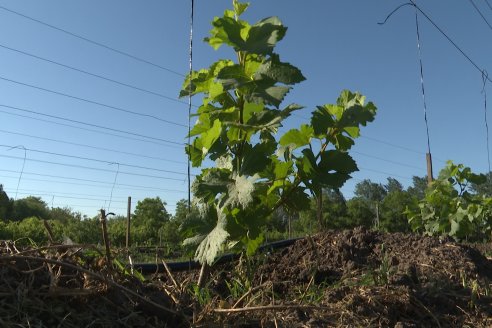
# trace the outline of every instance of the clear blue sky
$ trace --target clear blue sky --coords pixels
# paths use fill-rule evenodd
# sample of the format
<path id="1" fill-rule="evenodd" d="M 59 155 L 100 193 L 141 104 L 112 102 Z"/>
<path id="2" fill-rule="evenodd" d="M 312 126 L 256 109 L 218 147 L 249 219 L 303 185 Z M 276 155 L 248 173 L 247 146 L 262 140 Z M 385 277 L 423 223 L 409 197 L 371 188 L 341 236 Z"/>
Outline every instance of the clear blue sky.
<path id="1" fill-rule="evenodd" d="M 0 0 L 0 6 L 154 63 L 167 69 L 142 63 L 0 8 L 0 180 L 10 197 L 41 196 L 51 206 L 67 206 L 90 216 L 96 215 L 102 206 L 118 214 L 126 213 L 126 197 L 133 196 L 133 208 L 139 199 L 158 196 L 167 202 L 169 211 L 174 212 L 175 202 L 187 196 L 186 157 L 181 143 L 185 142 L 187 118 L 187 100 L 177 98 L 188 63 L 190 1 L 124 1 Z M 329 1 L 253 0 L 245 18 L 252 22 L 268 16 L 278 16 L 289 29 L 277 49 L 283 59 L 301 68 L 307 80 L 293 90 L 285 101 L 304 104 L 307 108 L 290 120 L 286 128 L 297 126 L 317 104 L 333 103 L 340 91 L 345 88 L 361 92 L 379 108 L 376 120 L 363 130 L 352 153 L 361 170 L 341 189 L 347 197 L 352 197 L 355 184 L 363 179 L 384 183 L 391 175 L 408 187 L 414 175 L 425 176 L 425 154 L 427 150 L 416 40 L 415 9 L 409 6 L 403 7 L 383 26 L 377 24 L 402 2 L 386 0 L 372 1 Z M 482 76 L 423 16 L 419 15 L 430 138 L 435 176 L 447 158 L 465 164 L 477 172 L 488 171 Z M 492 72 L 492 29 L 480 16 L 470 0 L 436 1 L 419 2 L 424 11 L 482 68 Z M 231 6 L 231 0 L 195 0 L 194 53 L 194 69 L 208 67 L 212 61 L 232 55 L 226 50 L 215 51 L 202 41 L 210 29 L 210 21 Z M 161 96 L 137 90 L 85 74 L 19 52 L 27 53 L 156 93 Z M 485 0 L 473 0 L 488 22 L 492 22 L 492 11 Z M 94 102 L 171 121 L 178 125 L 98 105 Z M 89 100 L 91 103 L 30 87 L 26 84 Z M 48 154 L 43 152 L 95 159 L 105 162 Z M 486 87 L 492 108 L 492 89 L 488 83 Z M 54 116 L 86 123 L 82 124 L 59 119 Z M 106 127 L 102 129 L 88 124 Z"/>

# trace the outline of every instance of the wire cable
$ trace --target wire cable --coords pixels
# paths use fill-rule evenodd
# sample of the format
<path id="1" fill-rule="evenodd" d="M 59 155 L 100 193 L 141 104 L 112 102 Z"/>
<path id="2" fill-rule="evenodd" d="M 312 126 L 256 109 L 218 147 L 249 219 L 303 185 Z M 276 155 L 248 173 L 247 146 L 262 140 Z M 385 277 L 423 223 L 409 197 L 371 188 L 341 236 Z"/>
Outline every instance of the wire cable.
<path id="1" fill-rule="evenodd" d="M 106 199 L 87 198 L 83 197 L 67 196 L 45 193 L 46 192 L 20 192 L 19 194 L 23 195 L 27 195 L 34 196 L 32 195 L 39 196 L 56 196 L 57 198 L 68 199 L 84 200 L 91 201 L 106 201 Z M 113 201 L 116 203 L 127 203 L 127 201 Z"/>
<path id="2" fill-rule="evenodd" d="M 386 163 L 390 163 L 401 166 L 415 169 L 422 170 L 423 170 L 423 168 L 416 166 L 411 165 L 395 161 L 390 160 L 380 157 L 363 153 L 357 151 L 351 150 L 350 153 L 358 154 L 362 156 L 375 159 L 386 162 Z"/>
<path id="3" fill-rule="evenodd" d="M 471 57 L 464 52 L 442 29 L 430 18 L 430 16 L 425 13 L 414 1 L 415 0 L 410 0 L 410 2 L 405 3 L 399 6 L 389 14 L 383 22 L 377 23 L 380 25 L 384 25 L 388 21 L 391 16 L 401 8 L 405 6 L 412 6 L 416 8 L 438 31 L 461 53 L 468 61 L 471 65 L 481 73 L 484 70 L 477 65 L 471 58 Z M 486 79 L 490 82 L 492 81 L 487 75 Z"/>
<path id="4" fill-rule="evenodd" d="M 358 167 L 362 170 L 376 173 L 385 175 L 389 177 L 405 179 L 406 180 L 411 180 L 413 179 L 405 176 L 403 176 L 386 172 L 373 169 L 361 167 Z"/>
<path id="5" fill-rule="evenodd" d="M 119 173 L 120 165 L 119 163 L 111 163 L 117 165 L 117 169 L 114 180 L 112 185 L 110 194 L 109 203 L 107 209 L 108 212 L 110 212 L 110 208 L 113 196 L 113 193 L 114 189 L 117 179 Z"/>
<path id="6" fill-rule="evenodd" d="M 191 90 L 192 86 L 191 80 L 193 69 L 193 31 L 194 9 L 194 0 L 191 0 L 190 26 L 189 47 L 189 76 L 190 80 L 189 85 L 188 108 L 188 147 L 192 146 L 191 145 L 191 118 L 192 98 L 192 94 Z M 187 183 L 188 181 L 188 211 L 191 212 L 191 179 L 190 175 L 191 169 L 191 153 L 192 152 L 188 151 L 188 161 L 187 166 L 188 178 Z"/>
<path id="7" fill-rule="evenodd" d="M 127 109 L 115 106 L 110 105 L 95 101 L 80 97 L 49 89 L 26 83 L 6 78 L 7 77 L 0 76 L 0 80 L 3 80 L 12 83 L 39 90 L 57 95 L 62 96 L 102 107 L 111 109 L 117 111 L 122 112 L 133 115 L 153 119 L 168 124 L 182 127 L 186 127 L 186 125 L 161 118 L 151 114 L 141 113 Z"/>
<path id="8" fill-rule="evenodd" d="M 178 72 L 168 68 L 141 58 L 126 52 L 104 44 L 90 39 L 69 31 L 65 29 L 60 28 L 53 25 L 45 22 L 26 15 L 8 8 L 0 6 L 0 10 L 1 9 L 37 23 L 79 39 L 92 44 L 106 49 L 119 54 L 140 62 L 160 69 L 179 76 L 185 76 Z"/>
<path id="9" fill-rule="evenodd" d="M 157 92 L 152 91 L 136 86 L 126 83 L 115 80 L 101 75 L 93 73 L 71 66 L 52 60 L 17 49 L 6 46 L 7 45 L 0 44 L 0 48 L 3 48 L 15 52 L 43 61 L 65 68 L 94 77 L 113 83 L 130 88 L 136 90 L 149 94 L 163 98 L 168 100 L 184 104 L 186 104 L 186 102 L 181 101 L 178 99 L 173 98 Z"/>
<path id="10" fill-rule="evenodd" d="M 30 148 L 25 147 L 21 146 L 27 151 L 56 156 L 68 158 L 85 160 L 95 162 L 107 164 L 111 165 L 115 163 L 115 162 L 92 158 L 80 156 L 64 154 L 54 152 L 46 151 Z M 129 164 L 121 163 L 117 163 L 116 164 L 127 167 L 140 169 L 153 171 L 173 174 L 182 175 L 186 175 L 186 173 L 174 171 L 155 168 Z M 0 147 L 8 148 L 12 149 L 16 147 L 14 147 L 7 145 L 0 144 Z"/>
<path id="11" fill-rule="evenodd" d="M 175 145 L 169 145 L 164 143 L 148 140 L 137 138 L 101 131 L 85 128 L 53 121 L 37 118 L 31 116 L 20 114 L 13 113 L 1 110 L 0 109 L 0 113 L 29 119 L 34 120 L 38 122 L 43 122 L 55 125 L 68 127 L 85 131 L 106 135 L 108 135 L 124 139 L 137 141 L 141 142 L 154 144 L 165 147 L 174 148 L 182 148 Z"/>
<path id="12" fill-rule="evenodd" d="M 110 152 L 132 156 L 140 158 L 144 158 L 161 161 L 179 164 L 185 164 L 185 161 L 175 161 L 170 159 L 134 153 L 128 152 L 112 149 L 102 147 L 92 146 L 91 145 L 72 142 L 56 139 L 37 136 L 16 132 L 4 130 L 0 129 L 0 133 L 10 134 L 13 135 L 31 138 L 38 140 L 42 140 L 47 141 L 64 144 L 92 149 L 104 151 L 106 152 Z"/>
<path id="13" fill-rule="evenodd" d="M 98 197 L 103 198 L 106 196 L 104 195 L 85 194 L 83 193 L 72 193 L 53 191 L 45 190 L 25 189 L 20 189 L 19 191 L 26 193 L 44 193 L 51 196 L 55 197 L 70 196 L 77 196 L 94 197 Z M 127 196 L 114 196 L 115 199 L 125 199 L 124 203 L 127 203 Z"/>
<path id="14" fill-rule="evenodd" d="M 469 1 L 487 25 L 489 28 L 490 29 L 492 30 L 492 26 L 484 15 L 481 11 L 476 5 L 473 0 L 469 0 Z M 488 2 L 487 3 L 488 5 Z"/>
<path id="15" fill-rule="evenodd" d="M 14 196 L 14 200 L 17 200 L 17 192 L 18 192 L 24 170 L 27 157 L 27 149 L 22 145 L 17 145 L 19 146 L 10 147 L 10 148 L 6 150 L 9 151 L 17 148 L 25 150 L 24 151 L 24 156 L 23 161 L 22 168 L 20 172 L 17 184 L 15 198 Z"/>
<path id="16" fill-rule="evenodd" d="M 182 142 L 178 142 L 166 139 L 158 138 L 132 132 L 116 129 L 100 125 L 89 123 L 62 117 L 43 113 L 36 111 L 18 107 L 0 104 L 0 108 L 1 107 L 12 109 L 19 111 L 26 112 L 42 116 L 47 117 L 53 118 L 78 124 L 98 128 L 103 130 L 107 130 L 120 133 L 139 137 L 157 141 L 171 144 L 176 145 L 182 146 L 185 144 Z"/>
<path id="17" fill-rule="evenodd" d="M 24 172 L 24 175 L 45 177 L 58 179 L 62 179 L 74 181 L 87 182 L 106 185 L 102 187 L 107 188 L 105 187 L 112 184 L 112 182 L 108 182 L 95 180 L 78 178 L 72 177 L 68 177 L 56 175 L 45 174 L 30 172 Z M 150 190 L 168 192 L 185 193 L 184 190 L 171 189 L 159 188 L 155 187 L 143 186 L 128 184 L 123 184 L 117 183 L 116 186 L 124 187 L 124 189 L 130 189 L 143 191 Z M 71 183 L 64 181 L 43 180 L 39 180 L 27 178 L 23 179 L 28 180 L 46 182 L 52 182 L 57 183 L 79 185 L 97 187 L 101 187 L 93 184 L 85 184 Z M 0 168 L 0 172 L 4 172 L 17 174 L 21 172 L 20 171 L 1 169 Z M 7 178 L 12 178 L 7 176 L 1 176 Z"/>
<path id="18" fill-rule="evenodd" d="M 114 171 L 106 169 L 92 167 L 81 165 L 61 163 L 50 161 L 35 159 L 31 159 L 27 158 L 26 161 L 35 162 L 54 165 L 69 167 L 76 168 L 91 170 L 105 172 L 114 173 Z M 125 175 L 145 177 L 158 179 L 178 181 L 182 182 L 183 179 L 172 178 L 153 175 L 142 174 L 130 172 L 121 172 L 120 170 L 120 174 L 125 174 Z M 22 160 L 24 158 L 15 156 L 1 155 L 0 153 L 0 157 L 14 159 L 18 159 Z"/>
<path id="19" fill-rule="evenodd" d="M 429 133 L 429 129 L 427 115 L 427 109 L 425 93 L 424 82 L 423 68 L 421 51 L 420 38 L 419 26 L 418 19 L 418 13 L 416 9 L 415 14 L 416 29 L 417 37 L 417 44 L 419 60 L 420 68 L 421 88 L 423 101 L 424 113 L 424 118 L 426 130 L 427 144 L 427 154 L 431 154 L 430 140 Z"/>
<path id="20" fill-rule="evenodd" d="M 487 100 L 486 85 L 487 81 L 486 76 L 489 74 L 485 71 L 482 72 L 482 77 L 483 85 L 482 92 L 484 95 L 484 117 L 486 132 L 486 142 L 487 150 L 488 170 L 488 174 L 490 174 L 491 170 L 490 154 L 489 137 L 489 130 L 487 114 Z"/>
<path id="21" fill-rule="evenodd" d="M 486 3 L 489 9 L 492 10 L 492 6 L 488 0 L 485 0 Z"/>

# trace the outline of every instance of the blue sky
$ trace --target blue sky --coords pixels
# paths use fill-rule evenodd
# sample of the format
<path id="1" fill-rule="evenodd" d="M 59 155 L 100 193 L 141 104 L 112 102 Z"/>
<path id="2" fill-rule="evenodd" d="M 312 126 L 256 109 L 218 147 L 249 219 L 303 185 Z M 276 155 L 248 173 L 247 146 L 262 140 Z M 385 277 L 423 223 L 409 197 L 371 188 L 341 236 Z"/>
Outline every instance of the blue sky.
<path id="1" fill-rule="evenodd" d="M 91 216 L 96 215 L 101 206 L 120 215 L 126 213 L 126 198 L 132 196 L 134 206 L 139 199 L 158 196 L 167 202 L 167 209 L 173 213 L 176 201 L 187 197 L 186 158 L 182 144 L 186 141 L 187 99 L 177 99 L 184 75 L 188 69 L 188 54 L 190 1 L 66 1 L 0 0 L 0 75 L 0 181 L 10 197 L 41 196 L 50 206 L 69 207 Z M 355 184 L 365 178 L 384 183 L 389 175 L 408 186 L 413 175 L 426 175 L 425 156 L 427 149 L 416 39 L 415 8 L 404 6 L 383 26 L 377 24 L 401 3 L 387 0 L 369 1 L 329 1 L 253 0 L 244 18 L 252 22 L 268 16 L 278 16 L 289 29 L 276 50 L 282 59 L 300 67 L 307 79 L 290 93 L 285 101 L 299 103 L 307 107 L 290 119 L 284 130 L 299 125 L 316 105 L 334 102 L 342 88 L 361 92 L 378 106 L 377 119 L 364 129 L 352 152 L 361 170 L 341 190 L 351 198 Z M 475 172 L 486 172 L 488 168 L 482 75 L 423 16 L 419 16 L 429 129 L 435 176 L 447 159 L 470 166 Z M 492 72 L 492 30 L 478 14 L 471 1 L 432 0 L 418 4 L 481 68 Z M 208 67 L 215 59 L 231 57 L 231 51 L 224 49 L 216 51 L 201 41 L 210 30 L 210 21 L 232 5 L 230 0 L 195 0 L 194 51 L 194 69 Z M 141 62 L 13 13 L 5 8 L 145 60 L 162 68 Z M 29 54 L 146 90 L 140 91 L 24 54 Z M 492 11 L 485 0 L 473 0 L 488 21 L 492 23 Z M 492 105 L 492 91 L 488 82 L 486 88 Z M 192 104 L 200 104 L 198 97 Z"/>

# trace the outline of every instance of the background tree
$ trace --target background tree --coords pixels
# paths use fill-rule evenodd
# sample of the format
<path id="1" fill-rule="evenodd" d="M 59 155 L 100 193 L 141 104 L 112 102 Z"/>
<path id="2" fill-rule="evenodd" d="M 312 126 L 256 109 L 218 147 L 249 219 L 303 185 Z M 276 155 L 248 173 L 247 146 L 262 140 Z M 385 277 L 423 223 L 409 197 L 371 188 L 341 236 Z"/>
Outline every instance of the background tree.
<path id="1" fill-rule="evenodd" d="M 413 182 L 413 186 L 410 186 L 407 190 L 412 197 L 416 200 L 420 200 L 424 198 L 425 196 L 426 190 L 428 186 L 427 178 L 423 177 L 413 176 L 412 178 Z"/>
<path id="2" fill-rule="evenodd" d="M 132 222 L 134 223 L 134 233 L 132 233 L 135 242 L 141 241 L 149 245 L 156 245 L 160 239 L 159 236 L 159 231 L 166 222 L 168 222 L 171 216 L 167 211 L 165 207 L 166 203 L 158 197 L 154 198 L 146 198 L 138 202 L 135 209 Z"/>
<path id="3" fill-rule="evenodd" d="M 381 201 L 383 200 L 387 193 L 387 189 L 382 184 L 373 182 L 368 179 L 363 180 L 363 181 L 356 184 L 354 193 L 356 197 L 358 197 L 372 205 L 374 212 L 374 226 L 379 229 L 380 221 L 380 213 L 379 206 Z M 390 188 L 397 188 L 398 186 L 394 181 L 390 181 Z"/>
<path id="4" fill-rule="evenodd" d="M 373 225 L 374 216 L 374 212 L 372 204 L 365 199 L 361 197 L 355 197 L 347 201 L 347 220 L 346 227 L 349 228 L 359 226 L 363 226 L 369 228 Z"/>
<path id="5" fill-rule="evenodd" d="M 410 231 L 410 227 L 408 223 L 408 218 L 404 213 L 407 207 L 411 205 L 412 199 L 411 194 L 404 190 L 403 185 L 396 179 L 388 176 L 387 182 L 384 186 L 387 192 L 380 204 L 380 229 L 389 232 L 406 232 Z"/>
<path id="6" fill-rule="evenodd" d="M 471 192 L 475 193 L 482 196 L 488 197 L 492 197 L 492 172 L 489 172 L 486 176 L 486 181 L 481 184 L 479 184 L 471 182 L 470 184 L 470 188 Z"/>
<path id="7" fill-rule="evenodd" d="M 64 224 L 68 224 L 71 220 L 80 220 L 82 216 L 83 215 L 79 212 L 73 212 L 71 208 L 69 207 L 59 208 L 61 207 L 54 207 L 56 208 L 52 208 L 49 212 L 49 218 L 52 220 L 57 221 Z"/>
<path id="8" fill-rule="evenodd" d="M 49 210 L 46 203 L 39 197 L 30 196 L 25 198 L 14 201 L 13 212 L 13 220 L 20 221 L 26 218 L 31 217 L 36 217 L 44 219 L 49 219 Z"/>
<path id="9" fill-rule="evenodd" d="M 396 179 L 388 176 L 386 185 L 384 185 L 384 187 L 386 190 L 387 194 L 394 192 L 400 192 L 404 190 L 403 185 Z"/>
<path id="10" fill-rule="evenodd" d="M 12 202 L 9 198 L 7 194 L 4 190 L 2 184 L 0 184 L 0 220 L 6 221 L 11 217 L 12 211 Z"/>

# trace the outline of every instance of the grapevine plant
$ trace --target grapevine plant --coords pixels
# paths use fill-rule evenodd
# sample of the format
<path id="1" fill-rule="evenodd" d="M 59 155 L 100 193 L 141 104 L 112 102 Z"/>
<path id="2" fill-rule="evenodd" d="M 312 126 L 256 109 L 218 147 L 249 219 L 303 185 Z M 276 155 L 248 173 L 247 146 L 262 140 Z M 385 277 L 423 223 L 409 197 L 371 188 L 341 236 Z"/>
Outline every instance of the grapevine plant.
<path id="1" fill-rule="evenodd" d="M 277 17 L 270 17 L 251 25 L 240 18 L 249 5 L 233 0 L 233 9 L 225 11 L 223 17 L 217 17 L 212 21 L 213 28 L 206 40 L 215 50 L 224 45 L 232 47 L 236 55 L 235 60 L 219 60 L 206 69 L 194 71 L 186 77 L 180 93 L 181 97 L 203 94 L 203 101 L 196 114 L 198 118 L 190 134 L 194 141 L 185 148 L 194 167 L 206 166 L 196 178 L 192 186 L 194 201 L 200 211 L 201 219 L 193 221 L 185 228 L 194 235 L 185 240 L 185 244 L 198 245 L 194 256 L 201 262 L 211 264 L 219 252 L 228 247 L 253 253 L 263 240 L 262 230 L 267 218 L 275 209 L 282 207 L 297 211 L 309 207 L 309 192 L 320 200 L 323 187 L 339 188 L 350 178 L 350 174 L 358 170 L 355 162 L 347 152 L 353 146 L 361 127 L 374 120 L 376 108 L 371 102 L 366 104 L 363 95 L 343 90 L 336 103 L 319 106 L 312 112 L 310 123 L 288 131 L 277 140 L 276 135 L 284 120 L 301 107 L 295 103 L 282 107 L 282 101 L 293 85 L 306 79 L 297 67 L 282 61 L 274 49 L 276 45 L 285 35 L 287 29 Z M 209 167 L 210 160 L 215 162 L 215 166 Z"/>
<path id="2" fill-rule="evenodd" d="M 469 188 L 471 183 L 479 185 L 486 181 L 486 176 L 482 174 L 476 174 L 462 164 L 455 164 L 448 160 L 446 167 L 441 170 L 438 177 L 426 190 L 425 197 L 416 204 L 408 208 L 405 213 L 408 217 L 413 230 L 422 232 L 428 235 L 436 235 L 449 236 L 457 240 L 462 240 L 466 238 L 479 238 L 492 232 L 492 198 L 470 193 Z"/>

